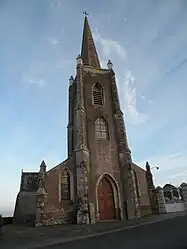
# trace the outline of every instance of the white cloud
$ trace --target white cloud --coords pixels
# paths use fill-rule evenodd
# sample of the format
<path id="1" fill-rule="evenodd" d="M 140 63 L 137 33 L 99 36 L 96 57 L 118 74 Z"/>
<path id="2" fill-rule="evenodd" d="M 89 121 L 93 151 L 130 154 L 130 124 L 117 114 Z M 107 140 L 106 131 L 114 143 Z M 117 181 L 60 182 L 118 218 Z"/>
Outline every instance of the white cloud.
<path id="1" fill-rule="evenodd" d="M 48 2 L 49 6 L 53 8 L 57 8 L 62 6 L 62 1 L 60 0 L 48 0 Z"/>
<path id="2" fill-rule="evenodd" d="M 117 55 L 120 59 L 125 60 L 126 58 L 126 51 L 124 47 L 117 41 L 110 39 L 104 38 L 100 35 L 98 31 L 95 32 L 97 33 L 93 33 L 94 39 L 94 40 L 102 46 L 102 54 L 105 58 L 109 58 L 108 59 L 113 57 L 113 55 Z"/>
<path id="3" fill-rule="evenodd" d="M 25 83 L 29 83 L 27 84 L 38 86 L 36 87 L 41 88 L 45 86 L 46 82 L 45 78 L 46 74 L 46 66 L 44 62 L 39 62 L 37 63 L 36 63 L 30 67 L 27 73 L 23 73 L 22 76 L 22 81 Z"/>
<path id="4" fill-rule="evenodd" d="M 47 39 L 52 45 L 56 45 L 60 43 L 58 39 L 54 37 L 49 37 L 51 38 L 47 38 Z"/>
<path id="5" fill-rule="evenodd" d="M 118 86 L 119 90 L 120 99 L 122 103 L 122 108 L 127 117 L 128 122 L 132 124 L 141 124 L 146 122 L 148 118 L 148 116 L 146 113 L 142 113 L 138 111 L 137 104 L 137 97 L 139 97 L 144 101 L 148 103 L 152 103 L 148 101 L 147 101 L 144 96 L 138 94 L 135 82 L 135 78 L 133 74 L 129 71 L 128 71 L 124 73 L 124 79 L 118 83 L 118 80 L 116 79 Z M 103 58 L 109 59 L 110 58 L 116 58 L 117 61 L 122 60 L 122 61 L 126 60 L 127 56 L 127 52 L 125 48 L 117 41 L 112 39 L 103 38 L 99 33 L 97 30 L 95 34 L 94 32 L 94 37 L 95 41 L 100 44 L 102 48 L 101 53 L 101 59 L 102 57 L 101 63 L 102 67 L 105 67 L 105 63 Z M 119 83 L 122 82 L 124 83 Z"/>
<path id="6" fill-rule="evenodd" d="M 116 77 L 116 82 L 117 82 L 120 94 L 120 98 L 122 103 L 122 109 L 124 109 L 127 117 L 127 120 L 132 124 L 141 124 L 146 122 L 148 118 L 148 115 L 144 113 L 140 113 L 137 108 L 137 105 L 136 100 L 138 96 L 136 89 L 135 82 L 135 78 L 132 73 L 129 71 L 124 73 L 125 80 L 123 79 L 122 83 L 118 83 L 118 79 Z M 98 30 L 95 34 L 94 32 L 94 37 L 95 41 L 99 43 L 102 47 L 101 56 L 102 57 L 101 64 L 102 67 L 105 67 L 105 63 L 103 58 L 117 58 L 117 60 L 125 60 L 127 56 L 127 53 L 124 47 L 118 42 L 114 40 L 110 39 L 103 38 L 99 33 Z M 141 96 L 144 101 L 146 100 Z"/>
<path id="7" fill-rule="evenodd" d="M 146 97 L 140 94 L 137 95 L 144 101 L 150 104 L 153 104 L 155 102 L 152 100 L 148 100 L 145 98 Z"/>
<path id="8" fill-rule="evenodd" d="M 123 105 L 123 108 L 127 117 L 128 122 L 132 123 L 133 124 L 140 124 L 144 123 L 148 120 L 148 116 L 146 113 L 142 113 L 138 111 L 137 104 L 137 98 L 138 96 L 135 83 L 135 78 L 132 74 L 132 73 L 128 71 L 129 72 L 125 72 L 124 77 L 125 77 L 123 85 L 119 86 L 122 88 L 123 88 L 121 97 Z M 145 102 L 145 97 L 143 99 Z"/>
<path id="9" fill-rule="evenodd" d="M 43 79 L 34 79 L 30 78 L 29 80 L 28 78 L 28 81 L 30 84 L 34 84 L 38 85 L 39 88 L 43 87 L 45 84 L 45 80 Z"/>
<path id="10" fill-rule="evenodd" d="M 46 84 L 46 80 L 43 78 L 37 78 L 34 76 L 30 74 L 23 74 L 22 78 L 23 82 L 27 82 L 28 83 L 31 85 L 35 85 L 39 88 L 41 88 Z"/>

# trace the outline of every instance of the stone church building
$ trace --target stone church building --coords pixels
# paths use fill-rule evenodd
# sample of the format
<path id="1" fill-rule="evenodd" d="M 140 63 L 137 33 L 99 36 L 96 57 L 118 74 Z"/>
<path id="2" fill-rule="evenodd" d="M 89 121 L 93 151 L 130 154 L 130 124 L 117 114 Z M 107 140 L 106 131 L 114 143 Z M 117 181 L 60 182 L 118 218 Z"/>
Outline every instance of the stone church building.
<path id="1" fill-rule="evenodd" d="M 17 196 L 14 214 L 14 223 L 20 223 L 31 222 L 37 226 L 70 223 L 76 223 L 80 224 L 108 220 L 131 219 L 137 218 L 152 213 L 152 205 L 149 190 L 154 188 L 150 167 L 147 162 L 146 171 L 133 163 L 130 150 L 128 144 L 123 115 L 121 110 L 115 76 L 110 59 L 107 64 L 108 69 L 101 68 L 98 56 L 87 17 L 85 17 L 84 24 L 81 55 L 77 57 L 76 75 L 74 79 L 71 75 L 69 82 L 69 117 L 67 129 L 68 131 L 68 158 L 48 171 L 44 161 L 41 164 L 39 172 L 22 172 L 20 190 Z"/>

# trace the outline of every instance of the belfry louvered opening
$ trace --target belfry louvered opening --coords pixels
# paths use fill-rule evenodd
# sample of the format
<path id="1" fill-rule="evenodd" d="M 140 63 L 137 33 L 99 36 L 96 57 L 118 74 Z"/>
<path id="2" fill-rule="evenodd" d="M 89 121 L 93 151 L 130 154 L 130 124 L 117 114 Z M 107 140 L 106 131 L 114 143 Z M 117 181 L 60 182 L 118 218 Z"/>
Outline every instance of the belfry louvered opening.
<path id="1" fill-rule="evenodd" d="M 93 88 L 93 103 L 96 105 L 103 105 L 103 91 L 101 86 L 99 85 L 101 84 L 96 83 Z"/>

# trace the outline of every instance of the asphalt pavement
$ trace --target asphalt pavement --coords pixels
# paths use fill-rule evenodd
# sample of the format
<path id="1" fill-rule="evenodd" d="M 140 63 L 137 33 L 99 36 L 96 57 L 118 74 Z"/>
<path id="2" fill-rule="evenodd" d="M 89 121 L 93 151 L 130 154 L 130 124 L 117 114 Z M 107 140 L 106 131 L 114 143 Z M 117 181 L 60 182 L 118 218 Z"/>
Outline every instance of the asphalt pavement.
<path id="1" fill-rule="evenodd" d="M 108 234 L 93 237 L 75 241 L 52 246 L 43 247 L 43 249 L 88 249 L 106 249 L 146 249 L 144 248 L 153 249 L 187 249 L 187 216 L 182 216 L 174 218 L 155 223 L 137 227 L 132 228 L 128 230 L 123 230 L 116 232 Z"/>

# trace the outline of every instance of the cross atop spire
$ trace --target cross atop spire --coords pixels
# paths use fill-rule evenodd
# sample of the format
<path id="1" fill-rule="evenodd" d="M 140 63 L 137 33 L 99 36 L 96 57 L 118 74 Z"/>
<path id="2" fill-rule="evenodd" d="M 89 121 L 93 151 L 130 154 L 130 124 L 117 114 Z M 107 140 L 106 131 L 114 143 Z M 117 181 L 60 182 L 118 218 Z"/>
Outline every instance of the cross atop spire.
<path id="1" fill-rule="evenodd" d="M 89 12 L 88 14 L 85 10 L 83 13 L 85 16 L 85 17 L 89 15 Z"/>
<path id="2" fill-rule="evenodd" d="M 100 68 L 100 64 L 97 53 L 94 42 L 91 30 L 88 22 L 87 15 L 90 15 L 85 11 L 82 13 L 85 15 L 84 24 L 83 35 L 82 40 L 82 44 L 81 57 L 84 65 L 86 65 L 91 66 L 96 68 Z"/>

